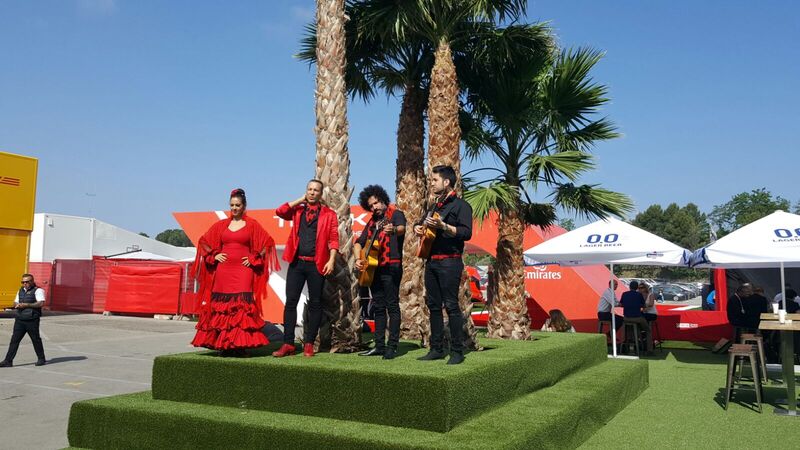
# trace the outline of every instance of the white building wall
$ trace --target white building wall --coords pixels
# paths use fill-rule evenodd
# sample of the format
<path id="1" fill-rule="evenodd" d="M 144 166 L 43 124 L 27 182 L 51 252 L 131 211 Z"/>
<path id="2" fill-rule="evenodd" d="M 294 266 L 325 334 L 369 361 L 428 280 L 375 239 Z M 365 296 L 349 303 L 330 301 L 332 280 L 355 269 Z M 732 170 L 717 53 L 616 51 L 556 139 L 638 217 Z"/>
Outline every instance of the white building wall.
<path id="1" fill-rule="evenodd" d="M 95 219 L 47 213 L 40 213 L 34 215 L 34 228 L 32 232 L 30 262 L 51 262 L 57 259 L 90 259 L 94 256 L 107 256 L 139 250 L 178 260 L 193 258 L 196 249 L 175 247 Z"/>

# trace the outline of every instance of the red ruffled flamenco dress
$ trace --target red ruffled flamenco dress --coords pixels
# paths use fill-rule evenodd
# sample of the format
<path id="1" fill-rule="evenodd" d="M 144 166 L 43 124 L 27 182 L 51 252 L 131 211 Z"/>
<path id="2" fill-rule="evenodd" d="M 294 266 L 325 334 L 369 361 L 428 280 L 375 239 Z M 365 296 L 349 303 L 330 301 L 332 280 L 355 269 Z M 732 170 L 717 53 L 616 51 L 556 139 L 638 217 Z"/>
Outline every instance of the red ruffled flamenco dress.
<path id="1" fill-rule="evenodd" d="M 270 343 L 261 330 L 265 324 L 261 317 L 261 300 L 265 294 L 270 272 L 279 268 L 274 239 L 256 221 L 245 217 L 246 226 L 236 231 L 228 230 L 232 219 L 224 219 L 218 222 L 200 239 L 194 269 L 197 279 L 200 283 L 198 295 L 203 304 L 192 345 L 221 351 L 240 350 L 262 346 Z M 228 258 L 223 262 L 217 262 L 214 256 L 224 252 Z M 250 268 L 242 265 L 243 256 L 250 260 Z"/>

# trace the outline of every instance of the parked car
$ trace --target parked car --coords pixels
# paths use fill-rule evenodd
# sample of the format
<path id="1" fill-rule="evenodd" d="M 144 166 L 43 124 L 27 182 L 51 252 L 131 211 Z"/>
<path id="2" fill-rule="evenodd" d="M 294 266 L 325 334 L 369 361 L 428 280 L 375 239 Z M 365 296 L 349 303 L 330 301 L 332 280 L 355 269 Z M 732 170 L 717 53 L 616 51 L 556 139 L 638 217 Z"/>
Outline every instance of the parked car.
<path id="1" fill-rule="evenodd" d="M 686 291 L 677 285 L 667 284 L 662 284 L 660 285 L 656 285 L 652 287 L 652 291 L 655 295 L 657 300 L 672 301 L 687 301 L 690 297 L 690 293 Z"/>

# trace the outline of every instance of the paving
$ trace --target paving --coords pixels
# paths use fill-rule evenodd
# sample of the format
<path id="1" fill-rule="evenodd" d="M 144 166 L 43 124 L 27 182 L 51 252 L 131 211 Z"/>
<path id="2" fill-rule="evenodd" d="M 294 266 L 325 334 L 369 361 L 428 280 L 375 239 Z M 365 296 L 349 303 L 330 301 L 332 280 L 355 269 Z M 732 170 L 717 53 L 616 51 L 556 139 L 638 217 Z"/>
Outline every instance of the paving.
<path id="1" fill-rule="evenodd" d="M 60 449 L 68 446 L 67 427 L 70 407 L 75 401 L 112 395 L 150 390 L 153 359 L 159 355 L 184 352 L 196 350 L 189 344 L 194 334 L 194 323 L 190 322 L 145 318 L 83 314 L 46 314 L 41 320 L 41 332 L 48 364 L 40 367 L 33 366 L 36 359 L 30 339 L 26 336 L 22 342 L 12 368 L 0 368 L 0 422 L 5 430 L 0 441 L 0 448 L 19 449 Z M 4 356 L 8 348 L 14 321 L 12 313 L 0 313 L 0 359 Z"/>

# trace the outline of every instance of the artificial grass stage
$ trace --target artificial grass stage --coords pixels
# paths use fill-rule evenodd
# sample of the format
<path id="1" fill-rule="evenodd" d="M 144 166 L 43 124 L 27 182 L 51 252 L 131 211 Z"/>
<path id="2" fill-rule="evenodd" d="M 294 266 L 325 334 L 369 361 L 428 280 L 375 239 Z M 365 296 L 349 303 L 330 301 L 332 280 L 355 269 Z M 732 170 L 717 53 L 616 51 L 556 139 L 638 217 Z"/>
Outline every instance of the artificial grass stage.
<path id="1" fill-rule="evenodd" d="M 149 392 L 77 402 L 72 407 L 68 432 L 70 445 L 85 448 L 274 448 L 278 449 L 309 448 L 381 448 L 404 449 L 432 448 L 437 449 L 567 448 L 577 446 L 640 394 L 647 386 L 647 363 L 640 361 L 604 361 L 561 380 L 553 386 L 524 395 L 466 420 L 445 433 L 317 417 L 207 405 L 197 405 L 152 399 Z M 392 404 L 378 404 L 367 397 L 357 399 L 362 408 L 374 411 L 393 408 Z"/>
<path id="2" fill-rule="evenodd" d="M 152 395 L 154 399 L 234 407 L 379 424 L 441 432 L 447 431 L 466 419 L 489 408 L 555 383 L 568 375 L 606 360 L 604 339 L 602 335 L 543 333 L 536 342 L 481 340 L 487 351 L 468 353 L 466 363 L 448 367 L 445 360 L 425 362 L 416 361 L 428 351 L 404 342 L 400 357 L 390 361 L 351 354 L 320 354 L 311 359 L 295 356 L 286 358 L 260 357 L 245 359 L 220 358 L 208 352 L 171 355 L 156 358 L 153 369 Z"/>

